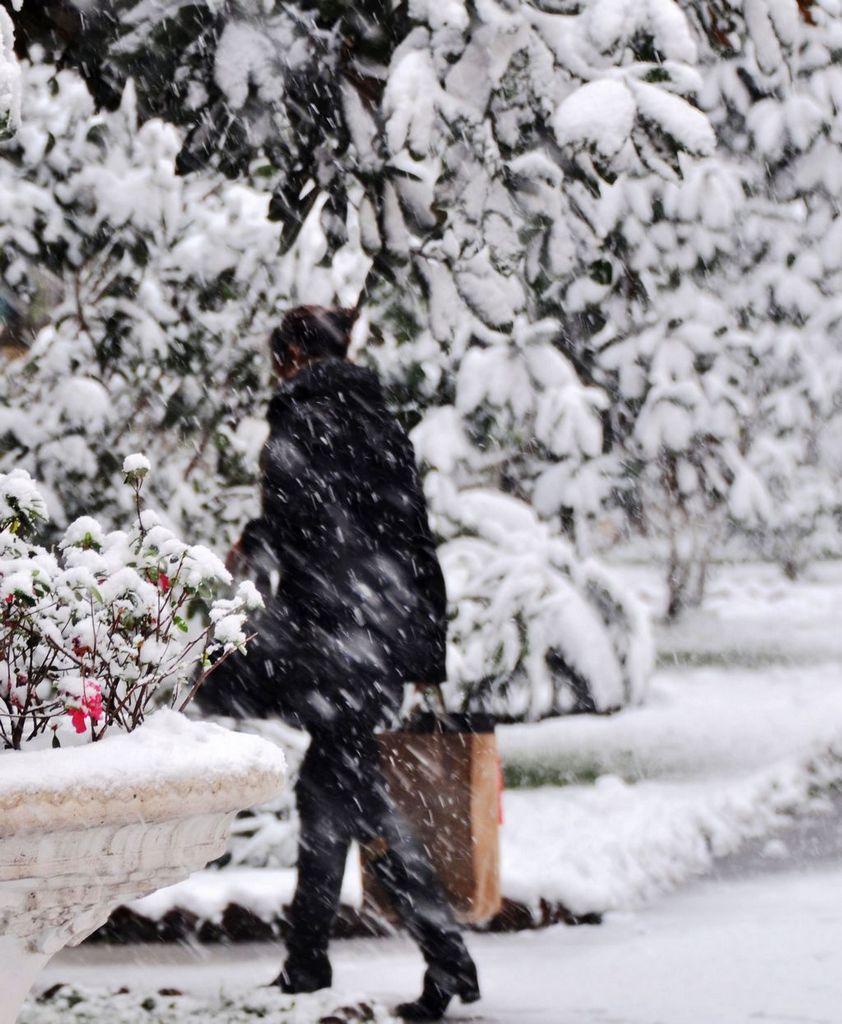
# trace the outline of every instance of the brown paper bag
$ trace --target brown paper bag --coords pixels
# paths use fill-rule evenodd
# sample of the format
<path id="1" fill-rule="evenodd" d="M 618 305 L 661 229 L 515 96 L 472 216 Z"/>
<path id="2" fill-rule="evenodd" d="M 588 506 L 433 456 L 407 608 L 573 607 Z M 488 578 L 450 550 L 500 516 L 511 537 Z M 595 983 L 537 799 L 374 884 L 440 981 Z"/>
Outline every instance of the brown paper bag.
<path id="1" fill-rule="evenodd" d="M 499 870 L 500 773 L 494 725 L 490 716 L 452 714 L 441 716 L 427 713 L 416 716 L 406 730 L 379 734 L 378 739 L 383 770 L 395 805 L 409 823 L 430 857 L 458 919 L 463 923 L 482 923 L 497 915 L 501 905 Z M 366 849 L 362 849 L 364 910 L 394 921 L 390 905 L 367 864 Z"/>

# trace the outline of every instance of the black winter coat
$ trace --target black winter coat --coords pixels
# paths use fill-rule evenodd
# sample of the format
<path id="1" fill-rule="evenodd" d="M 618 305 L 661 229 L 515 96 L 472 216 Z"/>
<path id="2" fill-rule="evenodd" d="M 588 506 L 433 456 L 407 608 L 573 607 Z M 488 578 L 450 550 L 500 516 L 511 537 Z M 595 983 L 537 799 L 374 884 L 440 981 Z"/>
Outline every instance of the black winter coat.
<path id="1" fill-rule="evenodd" d="M 253 715 L 279 714 L 300 725 L 338 723 L 348 714 L 374 721 L 399 702 L 403 682 L 441 682 L 445 679 L 446 594 L 410 440 L 388 409 L 375 373 L 342 360 L 326 359 L 304 369 L 277 390 L 268 410 L 270 435 L 261 456 L 262 516 L 248 525 L 242 538 L 245 552 L 264 578 L 279 575 L 279 589 L 250 625 L 257 633 L 246 656 L 234 655 L 212 672 L 199 694 L 199 704 L 212 711 Z"/>

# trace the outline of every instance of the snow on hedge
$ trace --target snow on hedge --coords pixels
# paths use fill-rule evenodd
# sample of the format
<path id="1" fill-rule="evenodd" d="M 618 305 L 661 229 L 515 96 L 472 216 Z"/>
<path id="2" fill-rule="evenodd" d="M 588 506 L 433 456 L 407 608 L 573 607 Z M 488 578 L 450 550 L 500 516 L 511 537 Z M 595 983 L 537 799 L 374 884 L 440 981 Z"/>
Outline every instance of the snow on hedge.
<path id="1" fill-rule="evenodd" d="M 449 634 L 448 687 L 456 704 L 493 711 L 498 717 L 533 720 L 572 711 L 607 711 L 643 700 L 654 658 L 648 615 L 618 579 L 598 564 L 578 558 L 570 545 L 539 520 L 526 502 L 485 489 L 453 490 L 446 479 L 430 473 L 426 479 L 436 531 L 446 540 L 440 551 L 453 613 Z"/>
<path id="2" fill-rule="evenodd" d="M 634 909 L 694 877 L 709 873 L 717 858 L 737 851 L 747 840 L 768 834 L 811 806 L 822 807 L 815 797 L 816 790 L 840 783 L 840 746 L 807 764 L 785 763 L 745 779 L 678 785 L 669 780 L 630 784 L 615 776 L 602 776 L 594 785 L 510 792 L 506 800 L 507 834 L 501 848 L 501 872 L 506 895 L 536 907 L 540 899 L 559 901 L 576 914 Z"/>

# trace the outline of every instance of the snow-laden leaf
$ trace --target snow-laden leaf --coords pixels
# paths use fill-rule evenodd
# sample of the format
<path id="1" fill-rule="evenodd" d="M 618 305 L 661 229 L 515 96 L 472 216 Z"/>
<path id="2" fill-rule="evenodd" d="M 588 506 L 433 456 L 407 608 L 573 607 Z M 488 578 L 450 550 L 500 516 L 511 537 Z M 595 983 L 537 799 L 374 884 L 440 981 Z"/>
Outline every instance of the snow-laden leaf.
<path id="1" fill-rule="evenodd" d="M 711 154 L 716 147 L 716 137 L 708 118 L 699 110 L 686 100 L 646 82 L 629 80 L 629 87 L 634 98 L 638 116 L 658 126 L 659 130 L 675 141 L 680 148 L 693 155 L 704 156 Z"/>
<path id="2" fill-rule="evenodd" d="M 553 128 L 558 142 L 562 145 L 593 147 L 605 160 L 611 161 L 620 154 L 631 138 L 637 113 L 635 100 L 627 85 L 622 81 L 608 79 L 584 84 L 574 91 L 560 104 L 553 118 Z"/>
<path id="3" fill-rule="evenodd" d="M 432 150 L 440 86 L 429 54 L 421 50 L 407 49 L 390 70 L 383 101 L 384 112 L 386 117 L 386 139 L 391 153 L 398 154 L 406 145 L 412 154 L 421 157 L 426 156 Z"/>

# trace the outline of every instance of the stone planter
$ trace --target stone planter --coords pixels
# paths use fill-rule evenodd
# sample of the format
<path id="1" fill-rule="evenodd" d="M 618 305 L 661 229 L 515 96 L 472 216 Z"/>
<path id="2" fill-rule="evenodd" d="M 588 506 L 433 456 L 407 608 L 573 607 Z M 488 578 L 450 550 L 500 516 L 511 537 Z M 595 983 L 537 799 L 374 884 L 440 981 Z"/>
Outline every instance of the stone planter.
<path id="1" fill-rule="evenodd" d="M 13 1024 L 20 1006 L 41 968 L 65 945 L 76 944 L 105 922 L 111 910 L 117 905 L 183 879 L 223 853 L 230 823 L 237 810 L 275 798 L 284 783 L 283 753 L 266 741 L 203 723 L 192 723 L 171 712 L 159 712 L 134 734 L 109 737 L 96 744 L 71 749 L 0 753 L 0 1024 Z"/>

